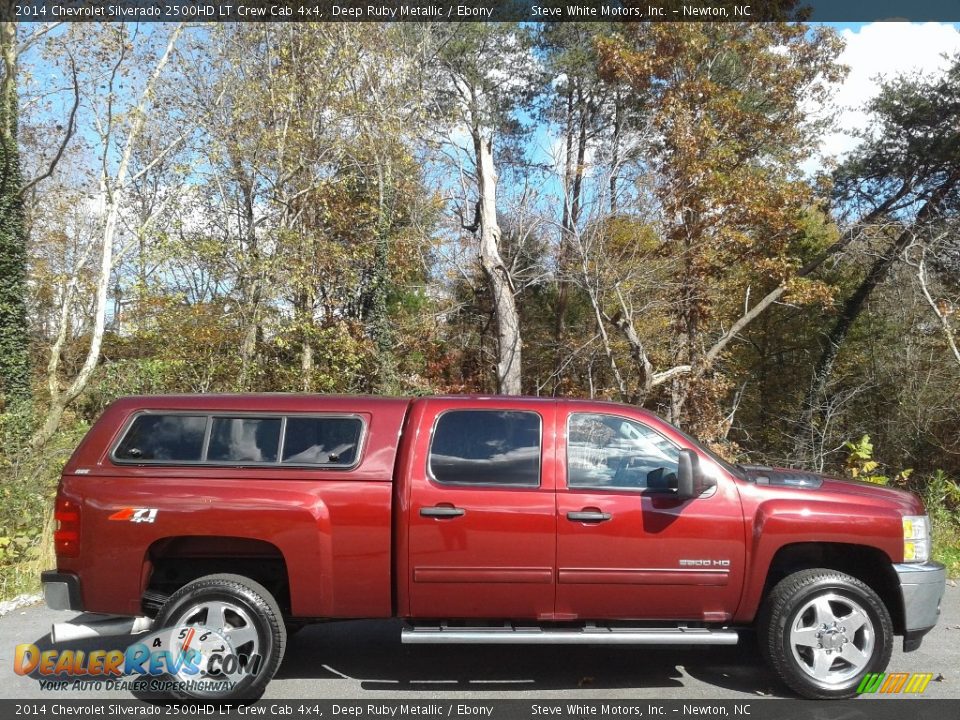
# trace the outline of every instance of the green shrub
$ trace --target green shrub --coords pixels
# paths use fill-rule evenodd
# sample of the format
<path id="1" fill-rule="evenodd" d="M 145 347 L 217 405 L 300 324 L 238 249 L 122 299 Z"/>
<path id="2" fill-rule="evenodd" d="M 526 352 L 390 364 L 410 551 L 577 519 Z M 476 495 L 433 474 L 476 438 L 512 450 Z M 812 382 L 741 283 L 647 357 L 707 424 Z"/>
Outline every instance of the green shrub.
<path id="1" fill-rule="evenodd" d="M 81 421 L 66 425 L 40 452 L 31 451 L 24 442 L 16 445 L 6 444 L 0 451 L 0 599 L 6 599 L 21 593 L 38 590 L 39 571 L 52 567 L 52 516 L 53 500 L 62 467 L 87 429 L 87 425 Z M 27 438 L 32 425 L 27 419 L 11 417 L 10 413 L 0 414 L 0 437 L 6 438 L 7 431 Z"/>
<path id="2" fill-rule="evenodd" d="M 947 565 L 949 577 L 960 577 L 960 485 L 941 470 L 937 470 L 927 480 L 919 491 L 931 520 L 933 536 L 933 558 Z"/>
<path id="3" fill-rule="evenodd" d="M 881 485 L 886 485 L 892 483 L 896 485 L 905 485 L 913 472 L 912 468 L 902 470 L 892 478 L 886 475 L 880 474 L 880 463 L 874 460 L 874 448 L 869 435 L 863 435 L 859 442 L 848 441 L 843 444 L 848 453 L 846 468 L 848 475 L 853 479 Z"/>

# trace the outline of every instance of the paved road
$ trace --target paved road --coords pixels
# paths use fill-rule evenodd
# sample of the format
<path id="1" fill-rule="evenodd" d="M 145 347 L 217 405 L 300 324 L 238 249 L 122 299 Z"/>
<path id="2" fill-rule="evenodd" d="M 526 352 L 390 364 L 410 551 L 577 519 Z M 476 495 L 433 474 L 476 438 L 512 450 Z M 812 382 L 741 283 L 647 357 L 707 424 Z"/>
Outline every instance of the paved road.
<path id="1" fill-rule="evenodd" d="M 419 698 L 506 699 L 548 698 L 641 699 L 735 699 L 792 696 L 764 665 L 750 639 L 742 640 L 740 646 L 684 649 L 642 647 L 635 648 L 502 646 L 404 646 L 399 643 L 399 623 L 392 621 L 366 621 L 313 626 L 292 637 L 280 672 L 268 688 L 265 698 L 415 699 Z M 75 618 L 76 613 L 50 611 L 42 605 L 17 610 L 0 619 L 0 698 L 129 698 L 126 691 L 69 690 L 57 693 L 41 689 L 36 679 L 13 673 L 13 655 L 16 644 L 31 642 L 49 648 L 49 624 Z M 948 586 L 940 622 L 918 651 L 905 656 L 899 649 L 899 640 L 890 665 L 890 671 L 931 672 L 943 679 L 930 684 L 926 697 L 960 699 L 960 587 Z M 77 649 L 126 648 L 130 638 L 113 638 L 111 642 L 90 640 L 63 645 Z"/>

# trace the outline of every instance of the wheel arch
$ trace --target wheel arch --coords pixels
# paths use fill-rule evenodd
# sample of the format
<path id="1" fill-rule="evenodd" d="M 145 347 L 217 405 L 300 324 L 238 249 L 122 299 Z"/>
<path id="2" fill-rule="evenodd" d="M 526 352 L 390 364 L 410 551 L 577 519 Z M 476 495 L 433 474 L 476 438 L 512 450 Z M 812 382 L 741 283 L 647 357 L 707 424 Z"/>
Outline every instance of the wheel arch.
<path id="1" fill-rule="evenodd" d="M 776 551 L 768 567 L 758 605 L 766 599 L 774 586 L 786 577 L 801 570 L 823 568 L 842 572 L 863 582 L 876 592 L 890 613 L 895 633 L 899 635 L 904 633 L 904 610 L 899 581 L 887 554 L 878 548 L 864 545 L 841 543 L 800 542 L 784 545 Z"/>
<path id="2" fill-rule="evenodd" d="M 185 535 L 162 538 L 151 544 L 145 553 L 141 576 L 141 603 L 144 614 L 153 618 L 167 598 L 183 586 L 201 577 L 220 574 L 230 574 L 245 577 L 258 583 L 271 593 L 285 615 L 289 615 L 291 610 L 290 584 L 287 563 L 283 553 L 276 545 L 254 537 Z"/>

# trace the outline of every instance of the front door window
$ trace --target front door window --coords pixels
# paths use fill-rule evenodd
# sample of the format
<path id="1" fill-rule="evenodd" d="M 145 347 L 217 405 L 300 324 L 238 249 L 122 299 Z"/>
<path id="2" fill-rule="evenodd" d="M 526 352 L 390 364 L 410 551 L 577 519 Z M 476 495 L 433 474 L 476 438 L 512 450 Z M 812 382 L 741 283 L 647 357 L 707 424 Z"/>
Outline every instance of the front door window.
<path id="1" fill-rule="evenodd" d="M 680 450 L 666 438 L 647 427 L 628 419 L 616 416 L 590 413 L 577 413 L 570 415 L 567 446 L 568 484 L 570 488 L 597 488 L 668 491 L 677 487 L 677 474 Z"/>

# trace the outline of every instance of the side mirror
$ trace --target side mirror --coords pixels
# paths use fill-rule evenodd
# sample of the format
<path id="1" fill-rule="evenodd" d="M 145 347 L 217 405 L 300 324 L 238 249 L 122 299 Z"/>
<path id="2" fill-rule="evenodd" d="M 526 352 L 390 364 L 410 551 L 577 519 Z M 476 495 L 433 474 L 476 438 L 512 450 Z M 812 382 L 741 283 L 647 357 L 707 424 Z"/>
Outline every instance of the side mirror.
<path id="1" fill-rule="evenodd" d="M 678 484 L 677 497 L 683 500 L 697 498 L 705 491 L 715 485 L 715 481 L 705 476 L 700 468 L 699 457 L 694 451 L 687 449 L 680 449 L 677 478 Z"/>

